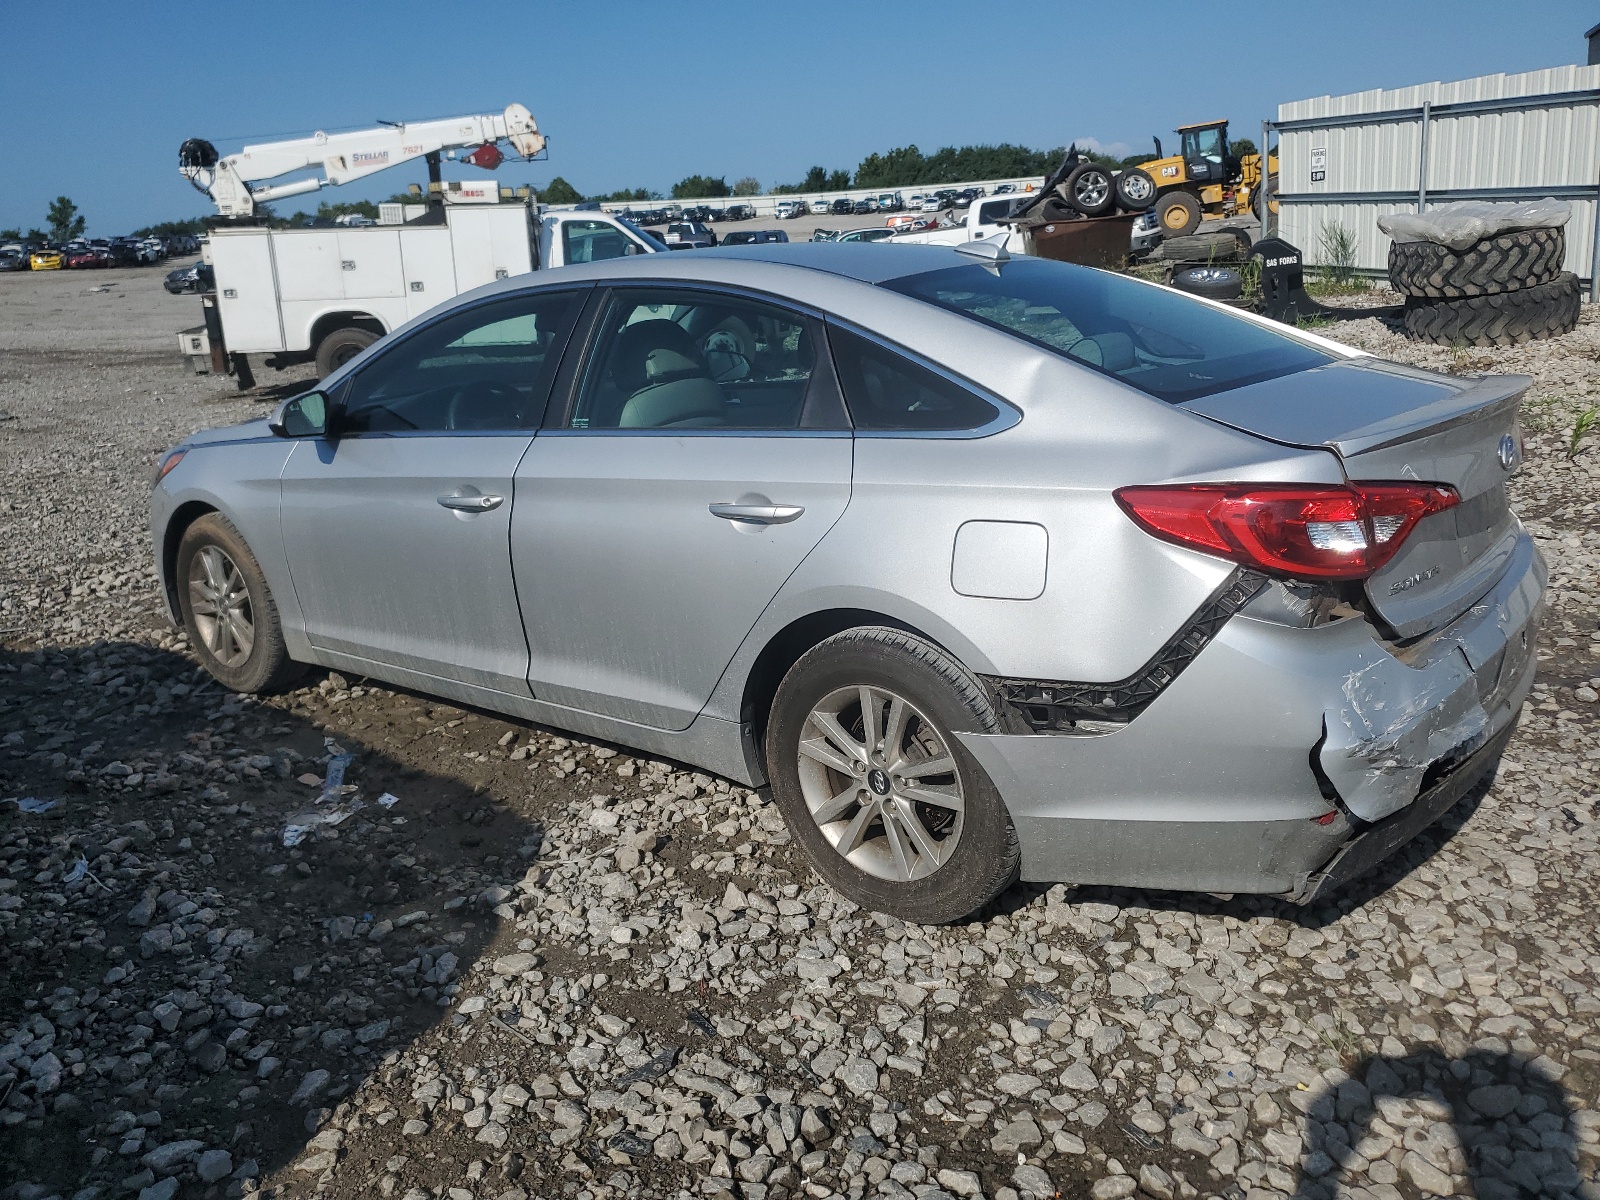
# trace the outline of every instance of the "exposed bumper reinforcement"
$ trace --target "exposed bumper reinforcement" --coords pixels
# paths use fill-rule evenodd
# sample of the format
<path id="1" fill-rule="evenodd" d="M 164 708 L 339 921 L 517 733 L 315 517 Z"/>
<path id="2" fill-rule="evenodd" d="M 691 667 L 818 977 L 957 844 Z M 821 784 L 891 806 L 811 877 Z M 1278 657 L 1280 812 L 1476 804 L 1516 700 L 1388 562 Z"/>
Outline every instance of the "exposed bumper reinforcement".
<path id="1" fill-rule="evenodd" d="M 1371 870 L 1438 820 L 1480 782 L 1497 761 L 1517 727 L 1514 720 L 1461 763 L 1452 772 L 1405 808 L 1371 825 L 1355 836 L 1320 872 L 1309 879 L 1304 888 L 1285 897 L 1295 903 L 1310 905 Z"/>

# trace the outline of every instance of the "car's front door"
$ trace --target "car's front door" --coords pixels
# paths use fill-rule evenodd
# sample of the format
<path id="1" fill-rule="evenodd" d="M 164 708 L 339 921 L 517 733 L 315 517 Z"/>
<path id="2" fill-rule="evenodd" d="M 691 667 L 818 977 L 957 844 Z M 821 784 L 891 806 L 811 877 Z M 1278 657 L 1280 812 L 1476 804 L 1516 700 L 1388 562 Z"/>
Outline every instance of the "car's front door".
<path id="1" fill-rule="evenodd" d="M 541 420 L 558 360 L 583 293 L 538 291 L 500 298 L 458 310 L 409 334 L 362 368 L 336 398 L 330 437 L 298 442 L 282 475 L 282 525 L 292 581 L 312 646 L 374 662 L 526 696 L 527 653 L 511 571 L 508 533 L 513 512 L 513 475 Z"/>
<path id="2" fill-rule="evenodd" d="M 514 572 L 531 653 L 530 682 L 537 699 L 665 729 L 685 729 L 704 706 L 742 640 L 781 586 L 843 512 L 850 492 L 852 444 L 818 320 L 767 301 L 716 291 L 618 288 L 606 301 L 568 409 L 539 434 L 516 474 L 517 504 L 511 531 Z"/>

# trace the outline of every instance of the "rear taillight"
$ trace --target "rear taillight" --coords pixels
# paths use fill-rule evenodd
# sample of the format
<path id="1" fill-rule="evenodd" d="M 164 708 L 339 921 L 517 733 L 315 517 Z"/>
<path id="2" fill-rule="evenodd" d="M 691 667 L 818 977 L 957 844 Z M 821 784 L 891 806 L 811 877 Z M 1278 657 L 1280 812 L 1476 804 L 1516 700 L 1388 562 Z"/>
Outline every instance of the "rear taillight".
<path id="1" fill-rule="evenodd" d="M 1253 567 L 1273 575 L 1326 579 L 1362 579 L 1378 571 L 1396 553 L 1409 533 L 1424 517 L 1459 504 L 1459 496 L 1451 487 L 1436 484 L 1359 482 L 1343 486 L 1314 486 L 1275 484 L 1205 484 L 1124 487 L 1114 494 L 1119 504 L 1139 526 L 1158 538 Z"/>

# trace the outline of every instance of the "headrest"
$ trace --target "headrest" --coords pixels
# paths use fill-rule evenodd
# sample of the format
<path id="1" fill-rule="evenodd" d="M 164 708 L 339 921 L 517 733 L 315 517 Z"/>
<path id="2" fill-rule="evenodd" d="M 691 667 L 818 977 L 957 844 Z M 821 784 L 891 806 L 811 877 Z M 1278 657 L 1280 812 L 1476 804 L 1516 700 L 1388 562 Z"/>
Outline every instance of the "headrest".
<path id="1" fill-rule="evenodd" d="M 630 394 L 672 375 L 704 371 L 702 359 L 692 337 L 677 323 L 663 319 L 651 319 L 625 326 L 618 335 L 611 357 L 611 369 L 614 382 L 621 391 Z"/>

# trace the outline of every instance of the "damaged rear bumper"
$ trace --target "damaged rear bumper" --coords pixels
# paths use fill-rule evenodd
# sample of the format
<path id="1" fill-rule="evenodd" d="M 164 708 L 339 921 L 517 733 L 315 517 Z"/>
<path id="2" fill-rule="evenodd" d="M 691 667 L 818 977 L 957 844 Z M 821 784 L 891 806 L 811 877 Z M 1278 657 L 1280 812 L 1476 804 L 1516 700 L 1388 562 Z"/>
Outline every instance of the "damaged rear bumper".
<path id="1" fill-rule="evenodd" d="M 957 734 L 987 771 L 1010 809 L 1021 847 L 1023 879 L 1195 891 L 1278 894 L 1301 902 L 1321 896 L 1373 866 L 1436 819 L 1492 768 L 1534 679 L 1536 625 L 1547 572 L 1529 537 L 1521 532 L 1509 566 L 1491 591 L 1454 623 L 1398 651 L 1361 618 L 1301 629 L 1236 615 L 1146 711 L 1116 732 L 1097 734 Z"/>
<path id="2" fill-rule="evenodd" d="M 1412 803 L 1447 766 L 1469 756 L 1512 720 L 1532 684 L 1537 616 L 1547 574 L 1530 536 L 1520 530 L 1507 569 L 1496 586 L 1450 625 L 1397 653 L 1370 652 L 1344 673 L 1338 710 L 1329 714 L 1328 735 L 1319 757 L 1320 765 L 1348 810 L 1363 821 L 1378 822 Z"/>

